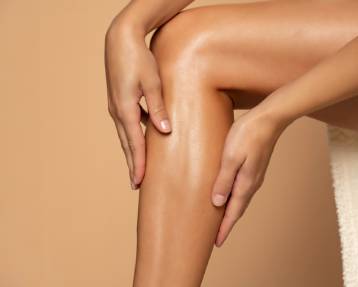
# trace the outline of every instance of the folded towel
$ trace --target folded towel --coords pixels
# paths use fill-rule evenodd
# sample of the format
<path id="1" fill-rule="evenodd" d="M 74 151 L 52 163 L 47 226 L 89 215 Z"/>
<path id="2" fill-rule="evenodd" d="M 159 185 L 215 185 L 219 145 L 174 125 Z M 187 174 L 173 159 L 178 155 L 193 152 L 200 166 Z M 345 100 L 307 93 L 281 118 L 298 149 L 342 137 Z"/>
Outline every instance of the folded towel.
<path id="1" fill-rule="evenodd" d="M 341 245 L 341 249 L 343 269 L 343 278 L 345 287 L 358 287 L 358 132 L 331 126 L 328 126 L 328 137 L 330 149 L 331 167 L 334 189 Z"/>

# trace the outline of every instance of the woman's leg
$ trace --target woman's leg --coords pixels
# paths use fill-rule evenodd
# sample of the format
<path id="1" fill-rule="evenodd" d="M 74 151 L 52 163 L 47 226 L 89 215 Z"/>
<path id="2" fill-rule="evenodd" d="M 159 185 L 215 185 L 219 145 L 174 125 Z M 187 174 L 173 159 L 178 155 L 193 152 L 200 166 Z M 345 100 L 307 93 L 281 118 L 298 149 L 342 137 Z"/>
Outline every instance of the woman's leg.
<path id="1" fill-rule="evenodd" d="M 151 42 L 151 47 L 159 65 L 163 95 L 174 130 L 170 135 L 159 134 L 150 124 L 146 132 L 147 154 L 146 173 L 140 191 L 137 256 L 134 286 L 178 286 L 183 287 L 200 285 L 213 245 L 223 211 L 212 206 L 210 198 L 212 185 L 220 164 L 221 152 L 226 134 L 233 120 L 232 107 L 229 99 L 220 89 L 233 90 L 233 98 L 240 105 L 252 105 L 273 91 L 306 71 L 320 60 L 337 50 L 358 33 L 358 2 L 352 1 L 275 1 L 247 4 L 214 6 L 194 9 L 181 13 L 160 29 Z"/>
<path id="2" fill-rule="evenodd" d="M 211 203 L 210 195 L 212 186 L 219 168 L 220 158 L 225 137 L 233 121 L 232 103 L 229 97 L 223 96 L 206 84 L 205 79 L 200 71 L 199 63 L 192 56 L 191 51 L 177 56 L 175 61 L 161 59 L 163 73 L 162 78 L 162 89 L 165 99 L 165 103 L 169 113 L 173 131 L 170 135 L 159 134 L 150 123 L 146 132 L 147 158 L 146 173 L 140 189 L 137 256 L 134 286 L 152 287 L 196 287 L 200 285 L 215 240 L 223 210 L 214 207 Z M 163 67 L 167 62 L 170 67 Z"/>
<path id="3" fill-rule="evenodd" d="M 179 34 L 197 34 L 197 52 L 206 62 L 208 68 L 206 72 L 212 83 L 216 88 L 225 90 L 236 102 L 236 108 L 250 108 L 259 103 L 262 99 L 281 86 L 303 74 L 324 58 L 334 53 L 358 35 L 358 2 L 353 0 L 325 1 L 271 1 L 255 3 L 201 7 L 182 12 L 173 21 L 182 26 L 177 33 L 173 32 L 171 38 L 172 42 Z M 358 96 L 311 114 L 313 118 L 335 125 L 358 130 Z M 163 28 L 169 30 L 176 24 L 171 22 Z"/>

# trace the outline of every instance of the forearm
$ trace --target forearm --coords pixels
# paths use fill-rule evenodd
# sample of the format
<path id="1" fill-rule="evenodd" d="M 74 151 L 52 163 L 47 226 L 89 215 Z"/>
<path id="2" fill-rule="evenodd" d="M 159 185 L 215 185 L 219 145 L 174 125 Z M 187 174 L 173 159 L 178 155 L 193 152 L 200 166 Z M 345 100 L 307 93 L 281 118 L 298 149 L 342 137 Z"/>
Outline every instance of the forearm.
<path id="1" fill-rule="evenodd" d="M 121 22 L 124 24 L 129 25 L 144 33 L 144 35 L 163 24 L 188 5 L 195 0 L 177 0 L 173 1 L 161 0 L 132 0 L 120 13 L 115 19 L 113 23 Z"/>
<path id="2" fill-rule="evenodd" d="M 307 115 L 354 96 L 358 94 L 358 37 L 351 41 L 336 53 L 322 61 L 302 76 L 290 83 L 280 88 L 265 99 L 261 104 L 257 106 L 257 109 L 267 114 L 277 122 L 285 126 L 302 116 Z"/>

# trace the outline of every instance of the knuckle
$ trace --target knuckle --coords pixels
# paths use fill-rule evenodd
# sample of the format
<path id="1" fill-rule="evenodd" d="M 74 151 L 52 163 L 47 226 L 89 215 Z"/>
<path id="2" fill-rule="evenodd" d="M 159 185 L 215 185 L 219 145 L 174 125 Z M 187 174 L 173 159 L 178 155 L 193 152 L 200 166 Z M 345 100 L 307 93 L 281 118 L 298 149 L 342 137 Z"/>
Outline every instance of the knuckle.
<path id="1" fill-rule="evenodd" d="M 241 170 L 240 171 L 240 176 L 239 180 L 242 187 L 246 189 L 250 188 L 255 182 L 256 180 L 255 174 L 248 169 L 247 167 L 243 166 Z"/>
<path id="2" fill-rule="evenodd" d="M 153 107 L 151 111 L 152 116 L 153 115 L 157 115 L 162 113 L 165 112 L 165 109 L 163 105 L 160 105 Z"/>
<path id="3" fill-rule="evenodd" d="M 155 78 L 155 79 L 151 81 L 147 88 L 147 91 L 150 92 L 155 92 L 153 93 L 160 91 L 161 89 L 161 82 L 159 78 Z"/>
<path id="4" fill-rule="evenodd" d="M 246 185 L 249 193 L 250 192 L 252 194 L 256 192 L 256 191 L 262 184 L 262 179 L 259 177 L 257 177 L 251 176 L 247 178 L 247 181 Z"/>
<path id="5" fill-rule="evenodd" d="M 129 147 L 131 151 L 135 152 L 137 150 L 137 146 L 135 142 L 132 140 L 128 140 L 128 147 Z"/>
<path id="6" fill-rule="evenodd" d="M 130 112 L 129 114 L 130 109 L 126 106 L 122 104 L 117 104 L 114 108 L 114 114 L 116 118 L 122 121 L 127 121 L 130 117 Z"/>
<path id="7" fill-rule="evenodd" d="M 105 44 L 108 45 L 113 39 L 113 28 L 112 23 L 107 29 L 105 35 Z"/>
<path id="8" fill-rule="evenodd" d="M 118 94 L 114 96 L 113 97 L 113 98 L 109 100 L 108 105 L 108 110 L 111 115 L 116 118 L 121 120 L 122 119 L 126 119 L 132 115 L 133 108 L 135 107 L 136 103 L 131 99 L 127 99 L 121 98 Z"/>
<path id="9" fill-rule="evenodd" d="M 236 165 L 238 160 L 238 157 L 235 152 L 231 151 L 227 151 L 224 156 L 223 161 L 223 166 L 226 167 L 232 167 Z"/>
<path id="10" fill-rule="evenodd" d="M 264 179 L 265 176 L 263 175 L 261 176 L 259 176 L 257 180 L 256 187 L 257 189 L 261 187 L 263 185 Z"/>
<path id="11" fill-rule="evenodd" d="M 113 119 L 116 118 L 116 112 L 113 106 L 114 105 L 110 105 L 110 103 L 107 108 L 108 108 L 108 112 L 109 114 Z"/>
<path id="12" fill-rule="evenodd" d="M 113 38 L 117 38 L 118 34 L 117 36 L 117 30 L 116 32 L 118 25 L 119 24 L 114 21 L 116 20 L 112 20 L 108 27 L 107 28 L 105 34 L 105 39 L 107 40 L 111 40 Z"/>
<path id="13" fill-rule="evenodd" d="M 251 192 L 247 189 L 243 190 L 238 190 L 235 192 L 234 192 L 232 196 L 234 200 L 238 201 L 239 202 L 246 202 L 251 196 Z"/>
<path id="14" fill-rule="evenodd" d="M 159 78 L 156 78 L 149 81 L 144 87 L 144 94 L 147 96 L 151 96 L 159 94 L 161 91 L 161 82 Z"/>
<path id="15" fill-rule="evenodd" d="M 258 182 L 260 181 L 256 181 L 253 183 L 252 184 L 250 189 L 251 193 L 254 193 L 259 189 L 262 184 L 263 183 Z"/>
<path id="16" fill-rule="evenodd" d="M 132 152 L 136 152 L 144 147 L 144 143 L 142 141 L 128 140 L 128 146 Z"/>
<path id="17" fill-rule="evenodd" d="M 250 183 L 245 183 L 245 185 L 242 184 L 242 185 L 233 192 L 233 197 L 235 200 L 242 201 L 246 202 L 247 201 L 252 197 L 256 190 L 254 187 L 254 185 Z"/>
<path id="18" fill-rule="evenodd" d="M 245 188 L 246 190 L 250 190 L 255 187 L 256 183 L 255 179 L 253 177 L 249 176 L 248 175 L 245 179 L 244 184 L 245 182 Z"/>
<path id="19" fill-rule="evenodd" d="M 125 116 L 127 110 L 122 104 L 119 104 L 115 105 L 115 111 L 118 117 L 122 117 Z"/>
<path id="20" fill-rule="evenodd" d="M 122 140 L 120 140 L 120 143 L 121 147 L 125 153 L 129 150 L 129 147 L 127 143 Z"/>

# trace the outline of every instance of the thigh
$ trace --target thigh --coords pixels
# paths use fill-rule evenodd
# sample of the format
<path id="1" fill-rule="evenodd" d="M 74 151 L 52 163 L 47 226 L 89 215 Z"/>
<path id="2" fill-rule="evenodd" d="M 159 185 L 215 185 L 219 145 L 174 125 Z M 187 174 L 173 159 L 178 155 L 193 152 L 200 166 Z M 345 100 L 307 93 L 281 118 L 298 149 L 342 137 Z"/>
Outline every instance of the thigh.
<path id="1" fill-rule="evenodd" d="M 211 6 L 191 9 L 180 13 L 179 17 L 186 18 L 186 24 L 191 23 L 192 27 L 187 27 L 193 33 L 200 34 L 194 43 L 197 47 L 197 55 L 204 59 L 206 76 L 208 83 L 226 92 L 234 99 L 236 108 L 250 108 L 279 87 L 303 74 L 320 61 L 334 53 L 358 35 L 358 1 L 347 0 L 337 1 L 280 1 L 273 1 Z M 354 111 L 358 109 L 358 99 L 354 98 L 335 105 L 310 115 L 323 121 L 345 127 L 352 127 L 358 121 L 358 117 Z"/>

